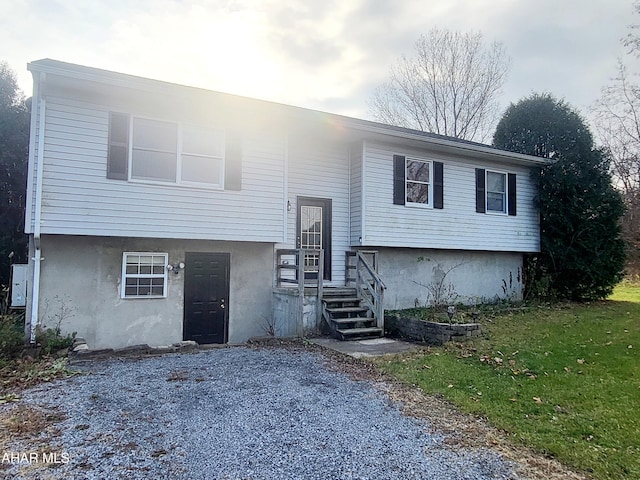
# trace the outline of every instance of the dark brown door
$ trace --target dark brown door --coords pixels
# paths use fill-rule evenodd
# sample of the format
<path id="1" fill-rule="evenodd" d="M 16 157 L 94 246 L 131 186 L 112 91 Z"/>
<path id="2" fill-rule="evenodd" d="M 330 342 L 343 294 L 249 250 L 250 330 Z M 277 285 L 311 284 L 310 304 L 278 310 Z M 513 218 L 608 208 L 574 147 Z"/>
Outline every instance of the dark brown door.
<path id="1" fill-rule="evenodd" d="M 201 344 L 226 343 L 228 338 L 228 310 L 230 254 L 226 253 L 196 253 L 186 252 L 185 262 L 184 339 L 193 340 Z"/>

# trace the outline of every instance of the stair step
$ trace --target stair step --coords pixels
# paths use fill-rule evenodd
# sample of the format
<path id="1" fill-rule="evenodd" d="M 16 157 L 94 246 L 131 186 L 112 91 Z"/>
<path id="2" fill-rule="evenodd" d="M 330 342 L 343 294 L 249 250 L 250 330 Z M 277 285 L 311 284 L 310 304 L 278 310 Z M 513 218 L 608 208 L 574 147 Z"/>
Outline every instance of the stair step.
<path id="1" fill-rule="evenodd" d="M 323 299 L 327 298 L 351 296 L 356 296 L 356 289 L 348 287 L 337 288 L 333 288 L 325 287 L 323 290 Z"/>
<path id="2" fill-rule="evenodd" d="M 337 307 L 335 308 L 327 308 L 326 310 L 330 313 L 349 313 L 364 312 L 368 311 L 368 308 L 364 307 Z"/>
<path id="3" fill-rule="evenodd" d="M 356 296 L 353 297 L 328 297 L 330 298 L 322 297 L 324 298 L 322 300 L 326 303 L 334 303 L 341 302 L 345 303 L 350 302 L 358 302 L 362 299 Z"/>
<path id="4" fill-rule="evenodd" d="M 382 328 L 372 327 L 367 328 L 342 329 L 335 330 L 343 337 L 352 337 L 375 336 L 382 336 L 383 332 Z"/>
<path id="5" fill-rule="evenodd" d="M 341 325 L 346 324 L 363 322 L 375 322 L 375 319 L 370 317 L 354 317 L 350 318 L 345 318 L 331 319 L 333 323 Z"/>

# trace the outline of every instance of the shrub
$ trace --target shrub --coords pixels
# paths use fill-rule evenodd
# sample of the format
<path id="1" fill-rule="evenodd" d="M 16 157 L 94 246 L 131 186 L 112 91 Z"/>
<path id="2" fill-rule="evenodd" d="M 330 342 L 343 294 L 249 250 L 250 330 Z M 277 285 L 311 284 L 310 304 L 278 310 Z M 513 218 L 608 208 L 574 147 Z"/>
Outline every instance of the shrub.
<path id="1" fill-rule="evenodd" d="M 51 303 L 49 299 L 45 299 L 45 306 L 43 314 L 43 325 L 49 325 L 53 324 L 55 326 L 46 328 L 38 326 L 36 330 L 36 342 L 40 344 L 44 354 L 50 354 L 63 349 L 71 347 L 76 335 L 76 331 L 71 334 L 62 335 L 61 324 L 74 316 L 76 308 L 70 305 L 70 298 L 66 295 L 60 296 L 56 295 Z M 48 313 L 50 308 L 54 309 L 53 313 Z"/>
<path id="2" fill-rule="evenodd" d="M 76 336 L 76 332 L 71 333 L 73 334 L 62 335 L 61 330 L 59 325 L 55 326 L 57 327 L 45 329 L 37 328 L 36 333 L 36 342 L 41 345 L 44 354 L 50 354 L 63 349 L 71 347 Z"/>
<path id="3" fill-rule="evenodd" d="M 24 345 L 25 337 L 23 327 L 23 314 L 7 314 L 5 315 L 0 315 L 0 358 L 9 359 L 14 357 Z"/>

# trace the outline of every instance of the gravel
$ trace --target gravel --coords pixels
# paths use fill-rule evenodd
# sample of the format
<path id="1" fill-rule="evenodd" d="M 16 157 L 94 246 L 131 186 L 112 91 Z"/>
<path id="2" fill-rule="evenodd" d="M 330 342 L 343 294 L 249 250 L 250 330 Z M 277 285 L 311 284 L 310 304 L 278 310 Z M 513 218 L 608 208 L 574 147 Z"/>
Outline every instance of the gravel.
<path id="1" fill-rule="evenodd" d="M 190 354 L 131 360 L 114 359 L 94 362 L 82 367 L 86 374 L 25 391 L 22 401 L 34 407 L 63 413 L 67 417 L 55 425 L 60 432 L 50 440 L 49 449 L 68 456 L 69 462 L 42 469 L 23 464 L 2 465 L 7 478 L 134 479 L 514 479 L 513 465 L 491 451 L 447 447 L 442 435 L 432 434 L 426 422 L 407 417 L 369 382 L 351 380 L 347 375 L 328 369 L 321 355 L 297 351 L 235 347 Z M 29 442 L 16 440 L 4 450 L 29 452 Z"/>

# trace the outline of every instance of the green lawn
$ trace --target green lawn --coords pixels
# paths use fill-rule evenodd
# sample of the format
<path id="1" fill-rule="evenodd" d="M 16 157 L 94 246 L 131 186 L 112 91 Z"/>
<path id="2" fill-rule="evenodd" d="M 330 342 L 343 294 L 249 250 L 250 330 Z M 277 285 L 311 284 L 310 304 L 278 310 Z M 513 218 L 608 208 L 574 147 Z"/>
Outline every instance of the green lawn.
<path id="1" fill-rule="evenodd" d="M 571 467 L 589 472 L 597 479 L 640 479 L 640 296 L 640 287 L 626 284 L 618 287 L 610 300 L 584 305 L 533 307 L 526 311 L 484 315 L 482 321 L 486 336 L 476 342 L 433 349 L 430 353 L 386 360 L 381 363 L 383 369 L 408 382 L 419 385 L 425 392 L 442 394 L 465 411 L 486 416 L 492 424 L 511 433 L 512 438 L 544 453 L 550 454 Z"/>

